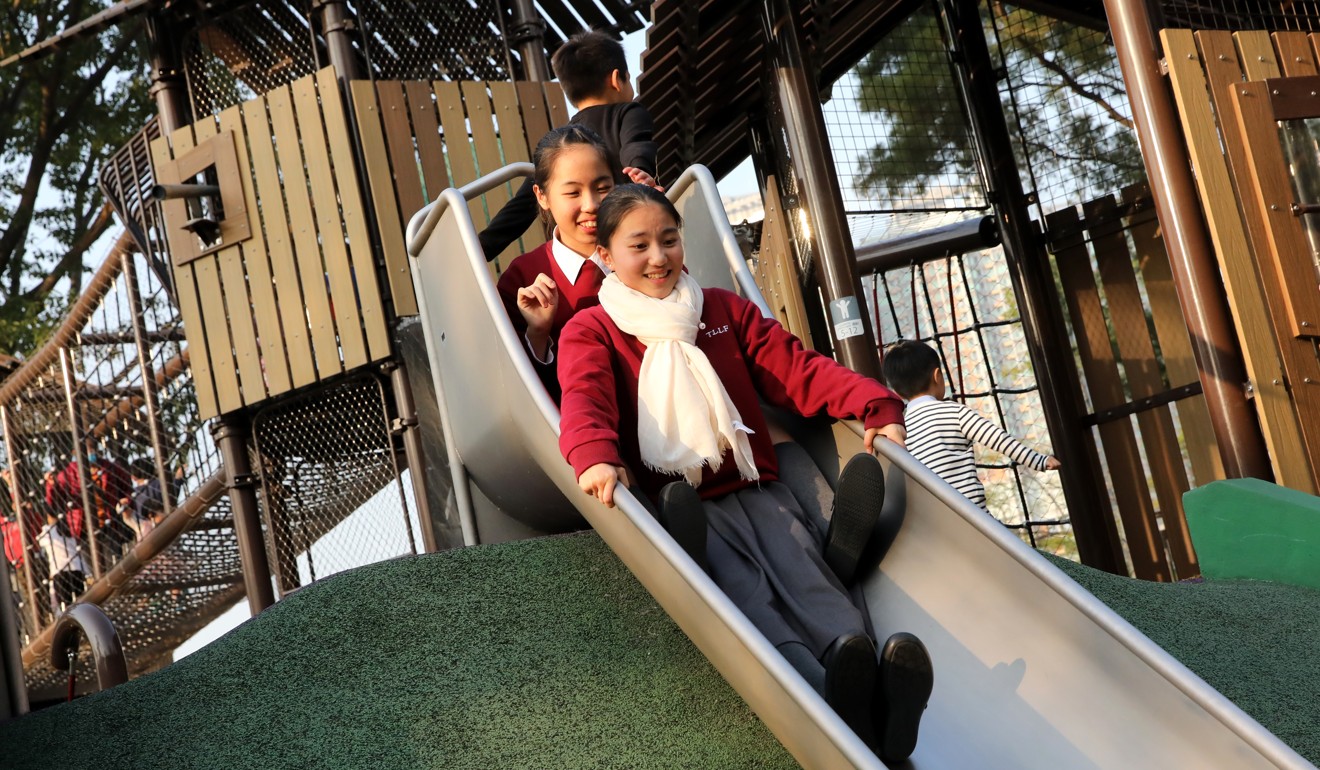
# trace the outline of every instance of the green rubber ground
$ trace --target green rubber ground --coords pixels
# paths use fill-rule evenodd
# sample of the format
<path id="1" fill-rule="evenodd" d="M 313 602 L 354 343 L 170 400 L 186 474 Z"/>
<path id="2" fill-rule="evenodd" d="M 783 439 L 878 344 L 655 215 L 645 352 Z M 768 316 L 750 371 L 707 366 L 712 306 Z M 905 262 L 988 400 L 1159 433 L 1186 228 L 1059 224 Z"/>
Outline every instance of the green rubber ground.
<path id="1" fill-rule="evenodd" d="M 179 663 L 125 685 L 0 726 L 0 767 L 6 770 L 122 768 L 164 770 L 426 768 L 489 770 L 521 768 L 794 768 L 794 761 L 594 533 L 468 549 L 377 564 L 311 585 Z"/>

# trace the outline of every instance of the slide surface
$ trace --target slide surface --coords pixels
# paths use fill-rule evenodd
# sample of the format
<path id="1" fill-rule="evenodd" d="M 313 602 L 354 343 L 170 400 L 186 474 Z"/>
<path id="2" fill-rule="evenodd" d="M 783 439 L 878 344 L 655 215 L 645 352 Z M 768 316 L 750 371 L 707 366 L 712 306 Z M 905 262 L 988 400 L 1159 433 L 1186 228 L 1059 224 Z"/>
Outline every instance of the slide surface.
<path id="1" fill-rule="evenodd" d="M 911 764 L 914 768 L 1314 767 L 902 450 L 884 446 L 881 459 L 890 467 L 888 495 L 905 496 L 906 521 L 887 557 L 864 586 L 878 636 L 905 629 L 921 636 L 935 664 L 935 687 Z M 623 492 L 617 509 L 607 509 L 581 492 L 557 448 L 558 412 L 536 378 L 494 289 L 465 200 L 531 172 L 531 164 L 516 164 L 462 188 L 448 190 L 414 217 L 408 229 L 415 281 L 467 543 L 512 539 L 591 525 L 805 768 L 884 767 L 632 497 Z M 765 308 L 736 247 L 709 172 L 699 165 L 688 170 L 670 189 L 686 219 L 685 240 L 689 270 L 705 284 L 736 288 Z M 837 431 L 843 455 L 856 452 L 861 440 L 841 426 Z"/>

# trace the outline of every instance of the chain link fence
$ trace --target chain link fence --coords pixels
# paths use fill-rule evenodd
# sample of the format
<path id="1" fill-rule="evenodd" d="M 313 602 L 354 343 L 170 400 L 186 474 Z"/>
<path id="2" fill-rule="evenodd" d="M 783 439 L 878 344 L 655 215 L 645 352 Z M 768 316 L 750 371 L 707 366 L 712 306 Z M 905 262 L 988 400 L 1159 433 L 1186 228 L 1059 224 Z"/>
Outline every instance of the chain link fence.
<path id="1" fill-rule="evenodd" d="M 1223 30 L 1232 31 L 1253 30 L 1286 31 L 1292 30 L 1312 32 L 1320 30 L 1320 3 L 1315 0 L 1213 0 L 1207 3 L 1196 0 L 1166 0 L 1158 4 L 1159 27 L 1204 30 Z"/>

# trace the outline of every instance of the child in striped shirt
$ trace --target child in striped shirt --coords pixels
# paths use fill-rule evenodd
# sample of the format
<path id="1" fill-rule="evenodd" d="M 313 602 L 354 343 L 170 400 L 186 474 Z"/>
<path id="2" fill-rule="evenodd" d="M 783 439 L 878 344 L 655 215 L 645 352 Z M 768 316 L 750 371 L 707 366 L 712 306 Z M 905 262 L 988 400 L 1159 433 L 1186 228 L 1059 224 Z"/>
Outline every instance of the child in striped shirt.
<path id="1" fill-rule="evenodd" d="M 1005 455 L 1015 462 L 1041 471 L 1058 469 L 1061 465 L 1057 458 L 1043 454 L 1025 445 L 998 426 L 962 403 L 944 400 L 946 388 L 938 354 L 928 345 L 915 341 L 900 341 L 886 350 L 883 362 L 883 374 L 890 387 L 907 401 L 905 416 L 908 452 L 978 506 L 986 508 L 986 494 L 975 467 L 973 446 L 979 444 Z"/>

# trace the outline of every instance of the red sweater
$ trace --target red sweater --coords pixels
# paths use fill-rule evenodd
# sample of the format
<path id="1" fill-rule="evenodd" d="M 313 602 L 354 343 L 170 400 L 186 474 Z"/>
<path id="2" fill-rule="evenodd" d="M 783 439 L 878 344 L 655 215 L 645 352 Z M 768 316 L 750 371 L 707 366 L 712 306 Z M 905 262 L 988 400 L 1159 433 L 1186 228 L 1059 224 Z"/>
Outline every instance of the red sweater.
<path id="1" fill-rule="evenodd" d="M 517 290 L 533 284 L 539 274 L 547 274 L 555 282 L 559 299 L 550 334 L 551 350 L 555 350 L 555 343 L 568 320 L 580 310 L 599 305 L 598 294 L 600 282 L 589 277 L 588 267 L 584 266 L 578 277 L 577 285 L 569 281 L 550 252 L 551 244 L 548 240 L 541 246 L 514 259 L 499 277 L 497 287 L 520 342 L 524 342 L 527 326 L 517 305 Z M 548 365 L 532 359 L 534 367 L 554 399 L 559 401 L 559 386 L 556 374 L 557 357 Z"/>
<path id="2" fill-rule="evenodd" d="M 754 431 L 749 440 L 762 482 L 778 480 L 777 462 L 758 395 L 770 403 L 809 417 L 824 413 L 838 419 L 862 419 L 867 429 L 902 422 L 903 402 L 886 387 L 802 346 L 801 342 L 772 319 L 765 318 L 753 304 L 724 289 L 704 289 L 703 323 L 696 344 L 707 356 L 746 425 Z M 562 393 L 560 449 L 578 476 L 597 463 L 627 466 L 644 491 L 654 498 L 664 484 L 682 477 L 649 471 L 640 460 L 636 431 L 638 376 L 645 347 L 636 338 L 621 331 L 602 308 L 594 307 L 577 314 L 561 333 L 558 361 Z M 715 498 L 754 484 L 741 478 L 731 453 L 726 451 L 718 473 L 706 466 L 698 492 L 703 499 Z"/>

